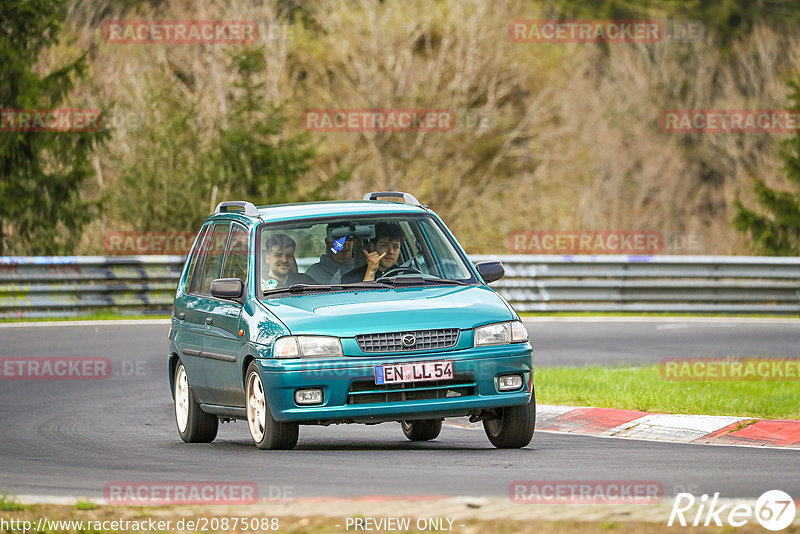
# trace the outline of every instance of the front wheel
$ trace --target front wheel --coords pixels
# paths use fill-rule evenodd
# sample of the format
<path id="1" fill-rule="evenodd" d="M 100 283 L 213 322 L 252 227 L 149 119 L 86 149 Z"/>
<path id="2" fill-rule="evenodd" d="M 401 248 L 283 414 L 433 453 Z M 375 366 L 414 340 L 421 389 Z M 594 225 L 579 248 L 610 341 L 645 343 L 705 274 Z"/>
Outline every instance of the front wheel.
<path id="1" fill-rule="evenodd" d="M 401 423 L 404 434 L 411 441 L 426 441 L 435 439 L 440 434 L 442 427 L 442 419 L 431 419 L 429 420 L 401 421 Z"/>
<path id="2" fill-rule="evenodd" d="M 484 420 L 483 422 L 485 433 L 493 445 L 498 448 L 521 448 L 527 446 L 532 439 L 535 427 L 536 413 L 535 393 L 532 389 L 530 401 L 527 405 L 508 407 L 500 409 L 497 418 Z"/>
<path id="3" fill-rule="evenodd" d="M 260 373 L 256 363 L 252 362 L 249 366 L 246 377 L 246 401 L 247 419 L 251 435 L 256 446 L 260 449 L 293 449 L 298 442 L 299 427 L 298 423 L 280 423 L 274 420 L 266 398 Z"/>
<path id="4" fill-rule="evenodd" d="M 174 400 L 177 425 L 181 439 L 188 443 L 205 443 L 212 442 L 217 436 L 219 420 L 217 416 L 205 413 L 196 401 L 189 386 L 187 374 L 182 362 L 178 361 L 175 372 L 174 387 Z"/>

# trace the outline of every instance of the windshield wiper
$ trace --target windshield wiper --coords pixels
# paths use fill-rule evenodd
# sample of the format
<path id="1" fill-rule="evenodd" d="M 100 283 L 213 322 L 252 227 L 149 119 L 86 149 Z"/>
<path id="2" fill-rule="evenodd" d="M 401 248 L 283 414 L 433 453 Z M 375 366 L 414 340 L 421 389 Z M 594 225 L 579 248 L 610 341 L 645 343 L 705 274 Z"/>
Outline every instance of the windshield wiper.
<path id="1" fill-rule="evenodd" d="M 438 277 L 431 277 L 429 278 L 425 278 L 425 281 L 438 283 L 441 284 L 447 284 L 467 286 L 469 284 L 460 280 L 442 278 Z"/>
<path id="2" fill-rule="evenodd" d="M 320 285 L 297 283 L 284 288 L 278 288 L 264 291 L 264 296 L 271 296 L 282 293 L 298 293 L 318 291 L 327 291 L 343 289 L 376 289 L 376 282 L 370 281 L 368 282 L 358 282 L 347 284 Z M 380 284 L 390 288 L 390 283 L 382 282 Z"/>
<path id="3" fill-rule="evenodd" d="M 459 280 L 446 279 L 437 277 L 427 277 L 416 275 L 399 275 L 401 276 L 386 277 L 386 276 L 378 278 L 375 282 L 389 283 L 395 285 L 424 285 L 427 283 L 432 283 L 438 285 L 446 284 L 449 285 L 458 285 L 465 286 L 469 284 Z"/>
<path id="4" fill-rule="evenodd" d="M 299 283 L 286 287 L 266 290 L 262 292 L 265 296 L 269 296 L 281 293 L 301 293 L 307 291 L 322 291 L 329 290 L 331 286 L 304 284 Z"/>
<path id="5" fill-rule="evenodd" d="M 376 283 L 387 287 L 391 287 L 389 283 L 384 281 L 362 281 L 344 284 L 334 284 L 330 287 L 338 289 L 375 289 L 375 285 Z"/>

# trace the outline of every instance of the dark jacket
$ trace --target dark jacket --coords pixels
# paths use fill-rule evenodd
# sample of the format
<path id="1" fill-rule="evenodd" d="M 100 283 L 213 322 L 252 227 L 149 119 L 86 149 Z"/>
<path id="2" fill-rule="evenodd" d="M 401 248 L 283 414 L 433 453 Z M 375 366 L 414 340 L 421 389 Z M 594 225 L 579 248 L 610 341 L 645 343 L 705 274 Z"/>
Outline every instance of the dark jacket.
<path id="1" fill-rule="evenodd" d="M 352 259 L 341 265 L 326 255 L 321 255 L 319 261 L 308 268 L 305 273 L 313 278 L 320 284 L 326 284 L 339 283 L 342 275 L 348 272 L 352 269 L 353 265 Z"/>
<path id="2" fill-rule="evenodd" d="M 366 264 L 361 267 L 348 272 L 342 276 L 342 283 L 352 283 L 359 282 L 363 281 L 367 268 Z M 375 274 L 374 280 L 376 280 L 385 274 L 386 271 L 379 270 Z"/>

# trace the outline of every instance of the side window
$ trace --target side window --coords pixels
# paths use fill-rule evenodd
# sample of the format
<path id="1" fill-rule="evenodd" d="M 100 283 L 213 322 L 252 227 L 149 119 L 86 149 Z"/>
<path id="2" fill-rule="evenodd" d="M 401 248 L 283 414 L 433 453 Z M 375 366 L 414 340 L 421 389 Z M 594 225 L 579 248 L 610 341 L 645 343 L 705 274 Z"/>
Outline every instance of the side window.
<path id="1" fill-rule="evenodd" d="M 205 245 L 198 269 L 193 281 L 193 290 L 198 293 L 203 294 L 210 295 L 210 286 L 213 279 L 217 278 L 220 270 L 222 255 L 230 225 L 228 222 L 221 224 L 214 224 L 213 229 L 206 234 L 211 237 L 203 244 Z"/>
<path id="2" fill-rule="evenodd" d="M 200 229 L 200 233 L 195 241 L 195 245 L 191 253 L 192 255 L 189 261 L 189 271 L 186 275 L 186 287 L 190 286 L 192 282 L 192 275 L 194 275 L 194 269 L 197 264 L 197 260 L 200 256 L 200 251 L 202 250 L 203 240 L 207 234 L 208 226 L 205 226 Z"/>
<path id="3" fill-rule="evenodd" d="M 236 225 L 232 225 L 230 235 L 226 249 L 222 270 L 220 278 L 240 278 L 246 285 L 248 266 L 249 249 L 248 244 L 248 233 L 243 227 Z"/>
<path id="4" fill-rule="evenodd" d="M 424 273 L 429 274 L 433 270 L 429 267 L 430 259 L 430 251 L 424 238 L 423 234 L 418 223 L 409 224 L 410 228 L 411 236 L 407 238 L 406 245 L 410 252 L 410 260 L 406 264 Z M 410 232 L 406 232 L 408 236 Z"/>
<path id="5" fill-rule="evenodd" d="M 186 287 L 185 291 L 188 293 L 193 293 L 197 292 L 198 278 L 195 274 L 198 264 L 202 264 L 202 259 L 205 255 L 211 242 L 211 225 L 207 223 L 200 231 L 200 237 L 198 237 L 192 252 L 192 259 L 189 265 L 189 271 L 186 276 Z"/>
<path id="6" fill-rule="evenodd" d="M 443 232 L 438 229 L 431 220 L 423 220 L 421 226 L 422 230 L 430 241 L 432 250 L 435 251 L 434 265 L 431 273 L 444 278 L 453 279 L 467 279 L 471 278 L 471 274 L 464 265 L 463 261 L 458 257 L 458 253 L 446 238 Z"/>
<path id="7" fill-rule="evenodd" d="M 422 247 L 417 236 L 416 228 L 411 226 L 408 221 L 400 221 L 399 224 L 403 231 L 405 238 L 401 244 L 400 253 L 397 261 L 396 266 L 410 267 L 426 273 L 425 259 L 422 253 Z"/>

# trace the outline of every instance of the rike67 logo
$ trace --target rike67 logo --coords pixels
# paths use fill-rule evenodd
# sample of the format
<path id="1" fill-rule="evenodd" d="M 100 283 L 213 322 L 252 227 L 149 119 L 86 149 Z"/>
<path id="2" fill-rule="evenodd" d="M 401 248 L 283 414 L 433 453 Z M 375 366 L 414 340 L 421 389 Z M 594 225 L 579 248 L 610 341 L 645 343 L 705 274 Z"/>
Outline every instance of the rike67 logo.
<path id="1" fill-rule="evenodd" d="M 719 503 L 719 492 L 714 493 L 713 497 L 709 500 L 709 496 L 705 494 L 698 499 L 690 493 L 677 493 L 667 525 L 672 526 L 676 523 L 681 526 L 722 526 L 726 523 L 733 527 L 740 527 L 755 519 L 763 528 L 773 531 L 778 531 L 786 528 L 794 521 L 796 512 L 795 502 L 787 493 L 780 490 L 771 490 L 762 494 L 753 505 L 744 503 Z"/>

